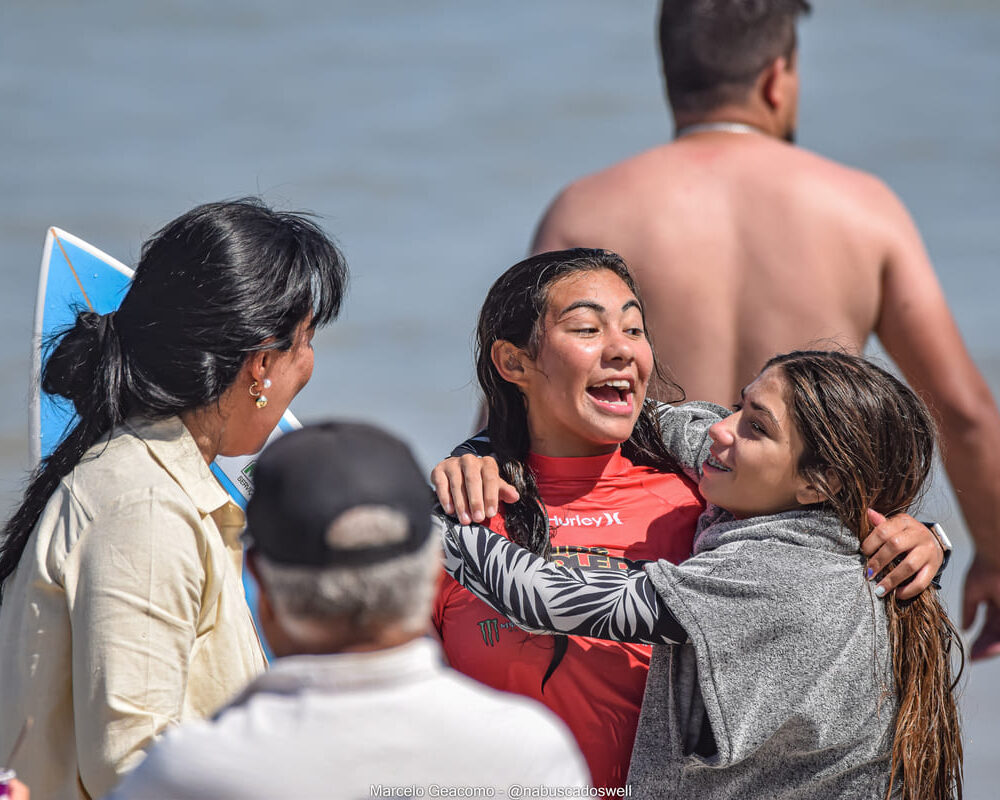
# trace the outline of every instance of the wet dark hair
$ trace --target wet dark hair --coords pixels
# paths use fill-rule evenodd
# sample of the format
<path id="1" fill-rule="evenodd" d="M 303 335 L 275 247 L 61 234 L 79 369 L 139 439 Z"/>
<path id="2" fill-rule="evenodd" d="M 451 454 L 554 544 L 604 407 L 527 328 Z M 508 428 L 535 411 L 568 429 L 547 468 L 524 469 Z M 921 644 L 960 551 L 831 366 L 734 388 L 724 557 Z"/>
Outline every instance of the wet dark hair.
<path id="1" fill-rule="evenodd" d="M 55 337 L 41 377 L 44 392 L 71 399 L 80 421 L 34 473 L 18 509 L 6 524 L 0 552 L 0 583 L 15 570 L 29 536 L 56 486 L 78 463 L 87 450 L 131 414 L 161 418 L 213 404 L 232 385 L 249 354 L 262 349 L 290 350 L 296 329 L 304 320 L 321 327 L 337 315 L 346 289 L 347 267 L 339 249 L 317 225 L 301 214 L 273 211 L 255 198 L 201 205 L 167 224 L 144 244 L 133 280 L 118 311 L 104 315 L 88 311 L 78 312 L 74 326 Z"/>
<path id="2" fill-rule="evenodd" d="M 603 250 L 578 248 L 535 255 L 512 266 L 493 284 L 481 309 L 477 327 L 476 356 L 477 376 L 487 404 L 489 437 L 502 476 L 517 488 L 521 500 L 505 507 L 505 526 L 512 541 L 546 558 L 550 553 L 547 519 L 531 469 L 527 465 L 530 441 L 525 402 L 519 388 L 502 377 L 493 363 L 492 348 L 496 341 L 505 340 L 524 350 L 532 357 L 536 356 L 543 332 L 541 322 L 546 310 L 550 288 L 556 281 L 581 272 L 607 270 L 618 276 L 642 304 L 638 288 L 620 255 Z M 646 401 L 630 438 L 622 444 L 622 453 L 636 464 L 647 465 L 666 472 L 682 471 L 664 447 L 654 403 Z M 666 379 L 657 366 L 654 377 L 663 387 L 658 394 L 665 399 L 684 399 L 680 387 Z"/>
<path id="3" fill-rule="evenodd" d="M 827 498 L 825 504 L 862 542 L 873 529 L 866 513 L 869 507 L 887 516 L 906 511 L 919 499 L 931 468 L 936 437 L 935 425 L 926 406 L 912 390 L 888 372 L 861 357 L 840 352 L 800 351 L 774 357 L 764 367 L 782 373 L 790 415 L 804 443 L 798 471 Z M 898 601 L 893 593 L 885 600 L 896 693 L 900 706 L 895 723 L 891 759 L 892 782 L 886 797 L 894 796 L 893 783 L 904 800 L 928 800 L 962 795 L 962 749 L 957 708 L 953 692 L 958 676 L 952 679 L 951 653 L 954 646 L 963 657 L 960 637 L 940 604 L 936 590 L 928 589 L 910 601 Z"/>
<path id="4" fill-rule="evenodd" d="M 674 111 L 705 112 L 731 102 L 742 102 L 762 71 L 777 58 L 793 59 L 796 47 L 795 26 L 798 16 L 811 12 L 810 4 L 804 0 L 663 0 L 659 19 L 659 38 L 661 62 L 669 100 Z"/>

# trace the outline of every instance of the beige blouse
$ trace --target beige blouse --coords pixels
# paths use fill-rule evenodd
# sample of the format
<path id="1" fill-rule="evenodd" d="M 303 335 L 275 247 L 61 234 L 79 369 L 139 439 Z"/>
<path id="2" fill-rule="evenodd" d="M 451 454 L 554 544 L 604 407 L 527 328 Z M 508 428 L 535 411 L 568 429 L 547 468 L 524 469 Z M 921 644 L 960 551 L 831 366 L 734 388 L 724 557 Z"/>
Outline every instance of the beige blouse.
<path id="1" fill-rule="evenodd" d="M 109 442 L 96 445 L 63 481 L 50 499 L 13 574 L 5 584 L 0 612 L 0 758 L 6 757 L 27 716 L 35 722 L 11 766 L 38 798 L 88 798 L 104 796 L 143 756 L 143 752 L 169 724 L 210 715 L 267 666 L 245 599 L 241 582 L 243 514 L 218 484 L 185 426 L 177 417 L 159 421 L 134 419 L 113 432 Z"/>

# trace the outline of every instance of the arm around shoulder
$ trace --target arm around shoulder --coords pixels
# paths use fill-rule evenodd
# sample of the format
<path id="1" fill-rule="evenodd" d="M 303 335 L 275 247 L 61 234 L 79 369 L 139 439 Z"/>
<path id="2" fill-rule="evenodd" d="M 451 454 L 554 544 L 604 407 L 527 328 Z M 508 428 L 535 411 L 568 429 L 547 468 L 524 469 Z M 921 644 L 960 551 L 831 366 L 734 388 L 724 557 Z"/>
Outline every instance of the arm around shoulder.
<path id="1" fill-rule="evenodd" d="M 702 401 L 693 401 L 677 406 L 656 402 L 656 410 L 665 447 L 684 469 L 689 476 L 696 480 L 700 477 L 702 467 L 712 443 L 708 433 L 711 426 L 731 413 L 728 409 L 713 403 Z"/>

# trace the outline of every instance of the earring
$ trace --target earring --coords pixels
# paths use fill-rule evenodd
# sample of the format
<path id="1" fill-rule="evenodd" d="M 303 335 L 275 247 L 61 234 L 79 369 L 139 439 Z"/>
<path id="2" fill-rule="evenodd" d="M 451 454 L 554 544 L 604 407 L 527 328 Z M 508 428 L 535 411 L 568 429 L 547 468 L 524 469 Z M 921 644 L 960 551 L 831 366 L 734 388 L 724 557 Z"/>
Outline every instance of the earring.
<path id="1" fill-rule="evenodd" d="M 254 381 L 249 388 L 249 393 L 251 397 L 255 398 L 255 404 L 258 409 L 262 409 L 265 408 L 268 402 L 268 398 L 262 394 L 257 381 Z M 263 386 L 266 389 L 271 386 L 271 381 L 268 379 L 264 379 Z"/>

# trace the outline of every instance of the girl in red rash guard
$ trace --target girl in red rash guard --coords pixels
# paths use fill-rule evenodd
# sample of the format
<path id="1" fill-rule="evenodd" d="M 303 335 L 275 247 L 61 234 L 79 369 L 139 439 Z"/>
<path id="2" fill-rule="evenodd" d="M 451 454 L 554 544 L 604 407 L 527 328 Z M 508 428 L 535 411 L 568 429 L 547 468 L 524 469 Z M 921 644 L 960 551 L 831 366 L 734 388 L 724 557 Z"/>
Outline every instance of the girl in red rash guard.
<path id="1" fill-rule="evenodd" d="M 435 469 L 433 479 L 446 513 L 457 513 L 463 523 L 488 518 L 488 527 L 538 554 L 567 565 L 619 570 L 631 564 L 664 557 L 677 564 L 690 556 L 696 521 L 704 502 L 663 445 L 653 407 L 644 403 L 651 376 L 664 383 L 657 395 L 681 400 L 681 389 L 658 375 L 636 286 L 621 258 L 607 251 L 578 249 L 537 255 L 512 267 L 494 283 L 481 310 L 477 330 L 477 372 L 489 412 L 488 449 L 499 463 L 499 473 L 482 488 L 479 461 L 464 471 L 455 458 Z M 650 659 L 650 646 L 571 636 L 529 635 L 442 573 L 434 609 L 434 624 L 453 667 L 489 685 L 538 699 L 561 717 L 571 729 L 589 765 L 595 786 L 624 786 Z M 934 535 L 905 515 L 889 519 L 897 544 L 917 551 L 924 560 L 914 568 L 903 563 L 882 583 L 892 587 L 920 570 L 912 589 L 924 589 L 942 559 Z M 502 489 L 503 509 L 483 508 L 482 498 L 497 497 L 499 477 L 514 487 Z"/>
<path id="2" fill-rule="evenodd" d="M 544 703 L 568 724 L 587 760 L 596 786 L 624 786 L 652 647 L 642 644 L 625 644 L 574 636 L 560 637 L 526 634 L 444 574 L 434 608 L 434 622 L 453 667 L 491 686 L 529 696 Z M 695 522 L 704 505 L 688 478 L 635 464 L 617 450 L 611 454 L 576 458 L 548 457 L 530 454 L 527 464 L 534 473 L 539 494 L 547 507 L 552 559 L 561 564 L 616 570 L 661 556 L 678 564 L 690 555 Z M 492 530 L 512 538 L 501 515 L 494 515 L 489 523 Z"/>

